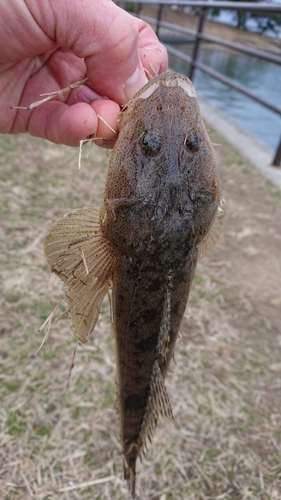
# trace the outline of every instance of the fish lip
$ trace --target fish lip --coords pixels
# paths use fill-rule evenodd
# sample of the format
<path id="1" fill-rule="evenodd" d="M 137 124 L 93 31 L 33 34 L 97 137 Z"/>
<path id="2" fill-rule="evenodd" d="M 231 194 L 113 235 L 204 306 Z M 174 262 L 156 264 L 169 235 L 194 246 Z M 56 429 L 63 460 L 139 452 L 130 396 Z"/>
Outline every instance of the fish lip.
<path id="1" fill-rule="evenodd" d="M 187 99 L 197 99 L 196 91 L 192 83 L 189 78 L 182 74 L 171 71 L 166 72 L 161 74 L 151 80 L 140 89 L 133 97 L 122 109 L 121 116 L 119 120 L 119 132 L 124 127 L 130 117 L 130 114 L 134 108 L 135 105 L 138 100 L 144 100 L 150 97 L 160 86 L 165 87 L 181 87 L 184 92 L 185 92 Z M 125 113 L 128 111 L 129 115 Z"/>
<path id="2" fill-rule="evenodd" d="M 159 86 L 173 87 L 180 86 L 184 91 L 188 97 L 196 98 L 197 96 L 196 91 L 191 81 L 185 76 L 178 73 L 172 72 L 169 71 L 160 75 L 153 80 L 149 81 L 145 86 L 136 93 L 133 99 L 138 98 L 145 99 L 151 96 Z"/>

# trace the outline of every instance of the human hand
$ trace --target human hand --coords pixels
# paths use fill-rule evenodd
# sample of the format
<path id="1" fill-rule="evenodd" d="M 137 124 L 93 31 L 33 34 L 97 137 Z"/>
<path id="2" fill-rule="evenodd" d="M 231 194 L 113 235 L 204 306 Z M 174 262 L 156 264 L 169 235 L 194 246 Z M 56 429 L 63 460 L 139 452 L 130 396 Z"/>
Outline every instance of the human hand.
<path id="1" fill-rule="evenodd" d="M 147 81 L 143 68 L 150 73 L 160 73 L 167 69 L 167 54 L 165 49 L 159 42 L 152 29 L 144 22 L 135 18 L 118 7 L 111 0 L 80 0 L 76 2 L 69 0 L 28 0 L 17 4 L 7 0 L 1 6 L 0 31 L 1 46 L 0 61 L 0 133 L 25 133 L 72 146 L 78 145 L 80 139 L 94 136 L 106 138 L 101 145 L 112 148 L 116 136 L 104 122 L 98 119 L 97 114 L 111 127 L 116 130 L 120 109 L 119 105 L 125 104 Z M 26 106 L 39 99 L 41 94 L 59 90 L 87 76 L 90 84 L 74 89 L 30 111 L 12 110 L 9 106 Z"/>

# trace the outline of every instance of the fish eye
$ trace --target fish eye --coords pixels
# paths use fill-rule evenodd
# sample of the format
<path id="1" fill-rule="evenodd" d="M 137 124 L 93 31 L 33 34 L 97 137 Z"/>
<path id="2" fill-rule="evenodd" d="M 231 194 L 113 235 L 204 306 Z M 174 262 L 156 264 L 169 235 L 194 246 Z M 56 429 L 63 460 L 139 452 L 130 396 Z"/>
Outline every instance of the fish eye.
<path id="1" fill-rule="evenodd" d="M 148 130 L 150 131 L 145 131 L 141 138 L 141 147 L 143 152 L 146 156 L 151 157 L 157 156 L 161 148 L 161 146 L 160 137 L 158 133 L 152 130 Z"/>
<path id="2" fill-rule="evenodd" d="M 194 153 L 198 152 L 200 147 L 200 143 L 203 141 L 199 132 L 196 128 L 191 128 L 187 133 L 184 140 L 184 145 L 185 145 L 189 152 Z"/>

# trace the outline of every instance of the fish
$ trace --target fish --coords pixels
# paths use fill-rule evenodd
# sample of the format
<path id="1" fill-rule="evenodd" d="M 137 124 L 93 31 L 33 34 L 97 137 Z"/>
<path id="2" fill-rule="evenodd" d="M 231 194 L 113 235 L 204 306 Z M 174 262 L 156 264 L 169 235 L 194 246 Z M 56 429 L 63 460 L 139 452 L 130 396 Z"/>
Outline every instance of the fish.
<path id="1" fill-rule="evenodd" d="M 58 220 L 49 231 L 45 239 L 44 250 L 50 268 L 66 285 L 67 309 L 75 335 L 81 343 L 87 342 L 95 327 L 105 295 L 111 289 L 111 311 L 116 353 L 116 371 L 117 405 L 120 422 L 120 437 L 124 460 L 124 472 L 133 498 L 135 498 L 137 459 L 142 457 L 152 439 L 160 417 L 174 421 L 173 412 L 165 383 L 198 261 L 214 246 L 221 233 L 224 211 L 219 174 L 213 147 L 202 119 L 194 86 L 186 76 L 169 71 L 154 78 L 138 91 L 121 112 L 118 138 L 111 154 L 107 175 L 103 202 L 100 209 L 88 207 L 77 209 Z"/>

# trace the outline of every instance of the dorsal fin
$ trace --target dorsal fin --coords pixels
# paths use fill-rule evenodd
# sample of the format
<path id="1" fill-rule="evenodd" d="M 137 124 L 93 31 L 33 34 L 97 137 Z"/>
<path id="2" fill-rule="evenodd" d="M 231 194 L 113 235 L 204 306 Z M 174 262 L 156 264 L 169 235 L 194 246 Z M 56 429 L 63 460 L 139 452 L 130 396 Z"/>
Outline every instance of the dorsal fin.
<path id="1" fill-rule="evenodd" d="M 72 212 L 55 222 L 45 239 L 44 250 L 46 257 L 52 272 L 56 273 L 67 286 L 67 299 L 69 304 L 68 311 L 76 337 L 83 343 L 87 341 L 96 324 L 104 296 L 112 282 L 112 277 L 120 258 L 120 251 L 102 234 L 99 219 L 99 210 L 91 208 L 82 208 Z"/>
<path id="2" fill-rule="evenodd" d="M 174 420 L 172 410 L 167 391 L 165 386 L 164 379 L 157 360 L 154 363 L 150 383 L 150 390 L 147 405 L 138 441 L 139 448 L 147 447 L 147 440 L 152 441 L 154 431 L 158 423 L 159 417 L 164 417 L 172 421 Z"/>
<path id="3" fill-rule="evenodd" d="M 215 220 L 209 231 L 203 239 L 199 245 L 198 256 L 198 262 L 202 260 L 205 256 L 215 245 L 219 239 L 222 231 L 224 217 L 225 215 L 224 204 L 224 200 L 220 200 L 220 202 L 218 206 Z"/>

